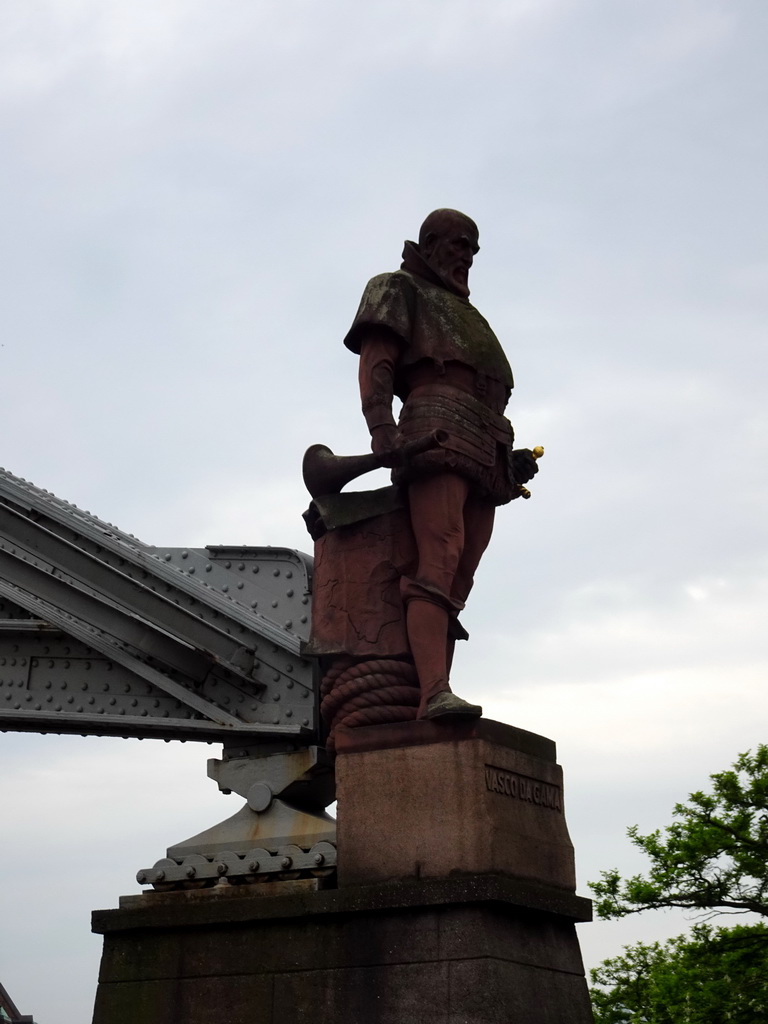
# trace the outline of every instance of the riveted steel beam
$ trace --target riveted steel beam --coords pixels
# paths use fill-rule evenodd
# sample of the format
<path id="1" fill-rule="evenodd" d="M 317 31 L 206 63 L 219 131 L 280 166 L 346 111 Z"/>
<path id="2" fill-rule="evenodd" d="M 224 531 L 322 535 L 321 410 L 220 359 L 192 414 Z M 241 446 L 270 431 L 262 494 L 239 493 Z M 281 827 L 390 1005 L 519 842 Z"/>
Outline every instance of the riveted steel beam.
<path id="1" fill-rule="evenodd" d="M 70 612 L 65 613 L 43 598 L 32 598 L 35 607 L 45 608 L 47 620 L 53 625 L 115 661 L 164 691 L 171 694 L 220 725 L 237 726 L 241 723 L 238 719 L 198 696 L 193 690 L 175 681 L 134 656 L 122 643 L 112 641 L 96 626 L 85 623 Z M 16 587 L 0 580 L 0 594 L 11 596 L 20 603 L 29 601 L 31 596 L 23 593 Z M 3 569 L 2 560 L 0 556 L 0 576 Z"/>
<path id="2" fill-rule="evenodd" d="M 218 738 L 254 749 L 284 741 L 302 744 L 316 736 L 318 719 L 314 663 L 301 656 L 301 644 L 308 637 L 311 593 L 311 558 L 283 548 L 217 546 L 205 549 L 155 548 L 0 469 L 0 728 L 200 739 Z"/>
<path id="3" fill-rule="evenodd" d="M 224 628 L 207 622 L 186 608 L 151 589 L 151 584 L 140 582 L 109 566 L 75 544 L 8 508 L 3 516 L 4 540 L 0 542 L 0 577 L 3 573 L 2 556 L 9 549 L 15 558 L 36 566 L 49 578 L 59 580 L 66 587 L 92 595 L 103 608 L 110 610 L 109 620 L 117 631 L 114 635 L 121 638 L 125 623 L 121 622 L 120 614 L 135 622 L 139 614 L 144 628 L 172 639 L 175 643 L 204 649 L 231 671 L 250 679 L 249 665 L 242 665 L 243 645 L 226 633 Z M 153 656 L 164 660 L 156 642 L 148 649 L 143 641 L 137 645 Z M 45 580 L 39 581 L 34 592 L 44 597 Z M 205 675 L 210 665 L 206 663 L 200 667 Z"/>

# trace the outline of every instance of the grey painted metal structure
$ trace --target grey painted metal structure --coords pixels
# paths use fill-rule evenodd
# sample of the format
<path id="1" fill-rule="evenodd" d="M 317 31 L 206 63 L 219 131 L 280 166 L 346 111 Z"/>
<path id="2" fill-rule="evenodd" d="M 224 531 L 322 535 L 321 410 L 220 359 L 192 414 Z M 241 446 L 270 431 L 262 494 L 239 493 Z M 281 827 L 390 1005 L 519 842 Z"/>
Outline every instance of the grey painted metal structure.
<path id="1" fill-rule="evenodd" d="M 228 746 L 304 746 L 317 741 L 318 717 L 312 662 L 301 656 L 302 642 L 308 638 L 311 594 L 311 557 L 285 548 L 212 546 L 204 549 L 154 548 L 22 479 L 0 469 L 0 729 L 222 741 Z"/>
<path id="2" fill-rule="evenodd" d="M 335 871 L 335 823 L 323 810 L 334 798 L 334 775 L 321 747 L 315 664 L 301 653 L 310 631 L 312 558 L 297 551 L 277 547 L 211 546 L 203 549 L 155 548 L 0 468 L 0 731 L 27 731 L 223 742 L 223 759 L 210 759 L 207 771 L 223 792 L 238 792 L 247 802 L 234 816 L 168 849 L 167 857 L 138 873 L 138 881 L 162 888 L 208 886 L 225 876 L 238 883 Z"/>

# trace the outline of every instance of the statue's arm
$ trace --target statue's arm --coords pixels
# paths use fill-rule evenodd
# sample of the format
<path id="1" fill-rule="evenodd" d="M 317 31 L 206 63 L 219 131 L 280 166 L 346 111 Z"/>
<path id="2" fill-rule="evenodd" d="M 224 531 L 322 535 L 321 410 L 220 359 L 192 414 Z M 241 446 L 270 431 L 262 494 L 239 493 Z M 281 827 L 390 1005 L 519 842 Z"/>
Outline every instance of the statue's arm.
<path id="1" fill-rule="evenodd" d="M 397 441 L 397 428 L 392 410 L 396 367 L 401 350 L 402 343 L 394 333 L 384 328 L 371 328 L 362 339 L 360 347 L 360 358 L 358 378 L 363 412 L 371 437 L 371 449 L 382 459 L 382 465 L 392 466 L 396 460 L 392 457 Z"/>

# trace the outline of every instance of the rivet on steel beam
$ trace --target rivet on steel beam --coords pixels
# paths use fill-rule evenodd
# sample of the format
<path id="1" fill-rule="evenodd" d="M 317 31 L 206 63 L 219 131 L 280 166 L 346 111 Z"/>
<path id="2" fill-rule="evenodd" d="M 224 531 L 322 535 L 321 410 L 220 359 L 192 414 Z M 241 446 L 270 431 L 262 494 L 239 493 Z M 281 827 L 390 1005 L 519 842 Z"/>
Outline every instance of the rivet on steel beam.
<path id="1" fill-rule="evenodd" d="M 260 866 L 260 862 L 257 860 L 251 860 L 248 865 L 249 871 L 253 872 L 257 872 Z"/>
<path id="2" fill-rule="evenodd" d="M 286 869 L 291 867 L 293 862 L 291 857 L 286 856 L 281 859 L 281 866 Z"/>
<path id="3" fill-rule="evenodd" d="M 185 875 L 189 878 L 194 878 L 196 874 L 196 868 L 191 865 L 186 868 Z"/>

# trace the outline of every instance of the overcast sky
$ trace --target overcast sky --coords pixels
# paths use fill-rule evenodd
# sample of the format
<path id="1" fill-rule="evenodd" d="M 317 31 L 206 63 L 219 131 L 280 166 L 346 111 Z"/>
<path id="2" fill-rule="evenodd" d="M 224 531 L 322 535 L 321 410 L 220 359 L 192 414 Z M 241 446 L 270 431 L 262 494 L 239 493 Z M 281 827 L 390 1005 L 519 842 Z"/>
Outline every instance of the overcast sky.
<path id="1" fill-rule="evenodd" d="M 582 894 L 603 867 L 642 868 L 623 833 L 630 823 L 647 830 L 668 822 L 672 804 L 766 737 L 766 615 L 768 607 L 766 354 L 767 4 L 760 0 L 229 0 L 4 0 L 0 5 L 0 376 L 0 464 L 155 545 L 272 544 L 311 550 L 301 519 L 300 455 L 315 441 L 342 453 L 363 452 L 369 444 L 356 397 L 356 361 L 341 345 L 368 277 L 398 266 L 402 244 L 435 206 L 457 206 L 479 222 L 481 249 L 471 276 L 472 299 L 502 340 L 518 380 L 509 412 L 521 445 L 547 448 L 532 499 L 503 508 L 464 619 L 473 639 L 456 656 L 454 688 L 498 719 L 557 740 Z M 18 1005 L 42 1024 L 81 1024 L 90 1019 L 101 944 L 89 931 L 89 912 L 138 890 L 134 873 L 164 855 L 165 848 L 237 810 L 204 775 L 208 746 L 5 734 L 1 739 L 0 979 Z M 674 934 L 686 922 L 662 915 L 581 929 L 587 964 L 618 952 L 622 942 Z"/>

